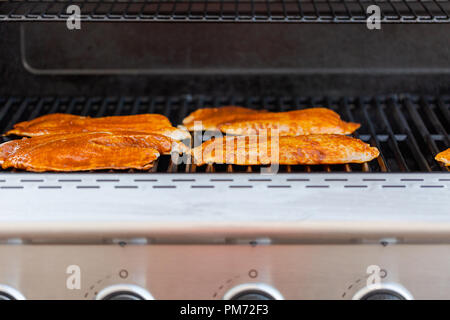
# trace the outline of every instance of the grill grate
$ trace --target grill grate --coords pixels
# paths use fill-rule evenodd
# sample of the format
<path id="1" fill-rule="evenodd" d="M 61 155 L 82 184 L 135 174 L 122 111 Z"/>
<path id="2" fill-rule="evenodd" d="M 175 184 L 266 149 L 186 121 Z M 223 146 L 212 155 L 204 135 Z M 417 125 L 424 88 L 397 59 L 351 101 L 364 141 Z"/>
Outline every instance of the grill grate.
<path id="1" fill-rule="evenodd" d="M 419 22 L 450 22 L 450 0 L 444 0 L 208 0 L 96 0 L 0 0 L 0 20 L 23 21 L 51 21 L 66 20 L 69 16 L 66 12 L 68 5 L 78 5 L 81 10 L 81 19 L 88 21 L 189 21 L 199 22 L 203 21 L 256 22 L 331 22 L 335 23 L 344 22 L 357 22 L 364 23 L 367 19 L 367 7 L 374 4 L 378 5 L 381 10 L 381 22 L 389 23 L 398 22 L 408 23 Z"/>
<path id="2" fill-rule="evenodd" d="M 262 108 L 272 111 L 286 111 L 314 106 L 331 108 L 340 114 L 345 120 L 363 124 L 355 136 L 377 147 L 381 153 L 379 158 L 367 164 L 332 165 L 326 166 L 280 166 L 280 172 L 416 172 L 449 171 L 446 167 L 439 165 L 433 157 L 450 146 L 450 137 L 447 131 L 450 126 L 450 96 L 432 97 L 417 96 L 367 97 L 345 97 L 339 98 L 317 97 L 250 97 L 246 98 L 230 97 L 185 97 L 88 97 L 0 98 L 0 131 L 4 132 L 12 128 L 15 123 L 31 119 L 45 114 L 58 112 L 92 116 L 123 115 L 145 113 L 159 113 L 168 117 L 174 125 L 180 124 L 182 120 L 188 113 L 203 107 L 216 107 L 226 105 L 240 105 L 252 108 Z M 197 167 L 193 165 L 174 165 L 168 156 L 162 156 L 151 172 L 261 172 L 258 166 L 213 165 Z M 10 137 L 1 137 L 2 142 L 11 139 Z"/>

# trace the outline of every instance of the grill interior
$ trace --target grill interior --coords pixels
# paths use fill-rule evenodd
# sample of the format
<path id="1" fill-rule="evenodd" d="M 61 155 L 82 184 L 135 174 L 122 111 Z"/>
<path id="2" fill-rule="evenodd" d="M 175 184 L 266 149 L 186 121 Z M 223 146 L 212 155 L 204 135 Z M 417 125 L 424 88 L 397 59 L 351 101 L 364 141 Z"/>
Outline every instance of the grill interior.
<path id="1" fill-rule="evenodd" d="M 232 105 L 239 105 L 251 108 L 262 108 L 272 111 L 285 111 L 312 107 L 328 107 L 339 113 L 343 119 L 363 124 L 354 136 L 380 149 L 381 156 L 367 164 L 300 166 L 280 166 L 279 172 L 419 172 L 448 171 L 448 169 L 435 161 L 434 156 L 450 146 L 450 139 L 447 130 L 450 126 L 450 96 L 433 97 L 429 96 L 407 96 L 371 97 L 342 97 L 338 98 L 320 97 L 250 97 L 246 98 L 232 97 L 194 97 L 190 96 L 176 97 L 31 97 L 20 98 L 16 97 L 0 98 L 0 129 L 2 133 L 12 128 L 15 123 L 32 119 L 45 114 L 58 112 L 97 117 L 112 115 L 126 115 L 144 113 L 159 113 L 168 117 L 177 126 L 187 114 L 199 108 Z M 197 167 L 189 164 L 175 165 L 168 156 L 162 156 L 151 172 L 187 173 L 192 172 L 259 172 L 259 166 L 214 165 Z M 2 143 L 16 137 L 1 137 Z"/>
<path id="2" fill-rule="evenodd" d="M 91 0 L 0 0 L 0 20 L 25 21 L 31 21 L 35 20 L 48 21 L 66 20 L 69 15 L 66 12 L 67 7 L 74 4 L 79 6 L 81 10 L 81 19 L 89 21 L 199 21 L 289 22 L 365 22 L 368 16 L 366 12 L 368 6 L 375 4 L 381 8 L 381 22 L 449 22 L 450 2 L 446 0 L 301 0 L 210 0 L 203 1 L 191 0 Z"/>

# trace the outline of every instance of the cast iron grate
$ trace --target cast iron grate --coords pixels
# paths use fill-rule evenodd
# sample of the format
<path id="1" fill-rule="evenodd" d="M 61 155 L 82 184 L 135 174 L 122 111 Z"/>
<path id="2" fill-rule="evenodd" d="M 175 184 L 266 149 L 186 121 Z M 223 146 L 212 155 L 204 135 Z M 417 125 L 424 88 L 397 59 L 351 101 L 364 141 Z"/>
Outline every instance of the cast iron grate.
<path id="1" fill-rule="evenodd" d="M 284 111 L 312 107 L 328 107 L 339 113 L 346 120 L 363 124 L 354 136 L 377 147 L 381 152 L 380 157 L 367 164 L 334 165 L 326 166 L 281 166 L 281 172 L 421 172 L 442 171 L 449 172 L 447 168 L 434 161 L 434 156 L 450 146 L 450 138 L 448 130 L 450 126 L 450 96 L 433 97 L 429 96 L 407 96 L 373 97 L 342 97 L 338 98 L 318 97 L 250 97 L 246 98 L 230 97 L 194 97 L 190 96 L 176 97 L 12 97 L 0 98 L 0 131 L 5 132 L 18 122 L 32 119 L 45 114 L 58 112 L 92 116 L 123 115 L 145 113 L 158 113 L 166 115 L 177 126 L 187 114 L 199 108 L 229 105 L 240 105 L 252 108 L 262 108 L 272 111 Z M 197 167 L 188 164 L 174 165 L 168 156 L 160 158 L 158 165 L 153 168 L 152 172 L 259 172 L 258 166 L 240 166 L 222 165 Z M 12 137 L 1 137 L 1 141 L 7 141 Z"/>
<path id="2" fill-rule="evenodd" d="M 363 23 L 368 19 L 367 8 L 371 5 L 378 5 L 381 10 L 381 22 L 389 23 L 440 22 L 450 22 L 450 0 L 444 0 L 57 0 L 0 0 L 0 20 L 21 21 L 53 21 L 64 20 L 68 19 L 67 8 L 71 5 L 78 5 L 81 10 L 81 19 L 87 21 L 190 21 L 199 22 L 203 21 L 238 22 L 331 22 L 335 23 L 344 22 L 358 22 Z"/>

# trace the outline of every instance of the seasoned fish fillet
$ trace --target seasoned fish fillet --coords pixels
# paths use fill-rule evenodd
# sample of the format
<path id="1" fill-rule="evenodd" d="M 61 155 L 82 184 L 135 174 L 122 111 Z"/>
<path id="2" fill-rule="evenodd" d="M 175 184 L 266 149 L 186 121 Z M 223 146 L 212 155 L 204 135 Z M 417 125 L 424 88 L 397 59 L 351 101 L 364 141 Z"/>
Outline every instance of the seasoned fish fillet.
<path id="1" fill-rule="evenodd" d="M 189 148 L 184 143 L 173 140 L 171 138 L 158 134 L 144 134 L 137 132 L 117 132 L 102 133 L 105 134 L 114 134 L 122 136 L 129 136 L 131 140 L 135 138 L 140 139 L 144 139 L 147 147 L 157 149 L 159 153 L 167 155 L 173 153 L 185 153 L 189 152 Z M 92 133 L 70 133 L 68 134 L 63 134 L 45 135 L 33 137 L 33 139 L 25 138 L 18 140 L 9 141 L 0 145 L 0 167 L 2 162 L 8 155 L 12 153 L 18 148 L 22 148 L 30 143 L 35 145 L 45 143 L 52 140 L 57 140 L 64 139 L 68 137 L 81 137 Z"/>
<path id="2" fill-rule="evenodd" d="M 306 165 L 329 164 L 362 163 L 370 161 L 379 155 L 378 149 L 369 145 L 358 139 L 342 135 L 326 135 L 316 134 L 311 135 L 291 137 L 287 136 L 276 138 L 272 138 L 265 136 L 254 136 L 226 137 L 207 141 L 192 150 L 195 163 L 199 165 L 214 163 L 222 164 L 255 165 L 274 163 L 289 165 L 294 165 L 299 164 Z"/>
<path id="3" fill-rule="evenodd" d="M 436 160 L 443 163 L 446 166 L 450 166 L 450 148 L 448 148 L 448 149 L 436 155 L 435 160 Z"/>
<path id="4" fill-rule="evenodd" d="M 32 139 L 28 138 L 24 138 L 20 140 L 13 140 L 0 144 L 0 166 L 2 166 L 4 161 L 11 155 L 13 154 L 21 148 L 23 148 L 29 145 L 30 145 L 31 141 L 35 144 L 41 143 L 45 143 L 46 141 L 50 141 L 55 139 L 55 136 L 41 136 Z"/>
<path id="5" fill-rule="evenodd" d="M 329 109 L 323 108 L 311 108 L 309 109 L 297 110 L 293 111 L 274 113 L 264 113 L 248 114 L 245 119 L 240 119 L 232 121 L 225 121 L 218 125 L 219 130 L 228 134 L 239 135 L 253 135 L 273 129 L 278 130 L 280 136 L 293 136 L 313 134 L 350 134 L 360 127 L 360 124 L 343 121 L 337 113 Z"/>
<path id="6" fill-rule="evenodd" d="M 46 171 L 78 171 L 108 169 L 127 169 L 131 168 L 145 170 L 151 168 L 154 160 L 158 158 L 160 154 L 169 152 L 172 148 L 172 139 L 161 135 L 145 135 L 128 132 L 126 133 L 84 133 L 41 136 L 10 141 L 0 145 L 0 164 L 3 169 L 12 168 L 22 169 L 39 172 Z"/>
<path id="7" fill-rule="evenodd" d="M 176 140 L 181 140 L 190 138 L 189 132 L 173 127 L 170 122 L 165 116 L 157 114 L 147 114 L 124 116 L 116 116 L 97 118 L 85 117 L 67 114 L 50 114 L 32 120 L 19 123 L 15 125 L 13 129 L 6 133 L 10 135 L 28 136 L 30 137 L 53 134 L 92 132 L 111 132 L 128 131 L 139 132 L 145 134 L 161 134 Z"/>
<path id="8" fill-rule="evenodd" d="M 266 113 L 266 110 L 256 110 L 242 107 L 234 106 L 226 106 L 218 108 L 205 108 L 199 109 L 193 112 L 186 117 L 183 121 L 183 125 L 190 131 L 194 131 L 194 122 L 201 121 L 201 126 L 197 129 L 207 131 L 213 131 L 218 130 L 218 125 L 226 122 L 238 120 L 245 120 L 247 115 L 252 114 L 261 113 Z"/>

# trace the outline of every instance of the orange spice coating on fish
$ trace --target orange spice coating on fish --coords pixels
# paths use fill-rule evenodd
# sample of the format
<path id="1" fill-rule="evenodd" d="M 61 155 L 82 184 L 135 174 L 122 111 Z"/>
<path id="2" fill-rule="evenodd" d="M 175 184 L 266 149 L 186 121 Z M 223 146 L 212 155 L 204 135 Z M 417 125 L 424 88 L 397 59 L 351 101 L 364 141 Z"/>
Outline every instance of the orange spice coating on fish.
<path id="1" fill-rule="evenodd" d="M 151 168 L 155 160 L 163 153 L 167 153 L 173 150 L 172 140 L 162 135 L 145 135 L 127 132 L 128 133 L 82 133 L 41 136 L 32 138 L 24 138 L 20 140 L 13 140 L 0 145 L 0 164 L 3 169 L 12 168 L 38 172 L 49 171 L 58 171 L 67 172 L 92 170 L 115 169 L 119 170 L 128 169 L 135 169 L 146 170 Z"/>
<path id="2" fill-rule="evenodd" d="M 293 111 L 273 113 L 260 113 L 247 115 L 246 119 L 241 119 L 224 122 L 218 125 L 218 129 L 225 133 L 235 135 L 250 135 L 259 134 L 262 132 L 268 132 L 270 135 L 270 130 L 274 130 L 279 136 L 293 136 L 315 134 L 340 134 L 344 135 L 352 133 L 360 127 L 361 124 L 343 121 L 337 113 L 332 110 L 324 108 L 312 108 L 308 109 L 298 110 Z"/>
<path id="3" fill-rule="evenodd" d="M 448 148 L 448 149 L 436 155 L 435 160 L 436 160 L 443 163 L 446 166 L 450 166 L 450 148 Z"/>
<path id="4" fill-rule="evenodd" d="M 85 117 L 68 114 L 61 114 L 57 113 L 39 117 L 30 121 L 21 122 L 15 125 L 13 129 L 6 133 L 9 135 L 15 135 L 32 137 L 53 134 L 81 133 L 92 132 L 113 132 L 128 131 L 139 132 L 145 134 L 161 134 L 176 140 L 190 139 L 190 134 L 186 131 L 173 127 L 169 120 L 165 116 L 157 114 L 145 114 L 125 116 L 114 116 L 98 118 Z"/>
<path id="5" fill-rule="evenodd" d="M 205 108 L 199 109 L 193 112 L 186 117 L 183 121 L 183 125 L 190 131 L 199 130 L 210 131 L 214 131 L 218 130 L 218 125 L 219 125 L 225 122 L 240 120 L 246 120 L 249 114 L 265 113 L 268 111 L 264 110 L 257 110 L 236 106 L 223 106 L 225 107 L 213 108 Z M 195 122 L 200 122 L 195 128 Z"/>
<path id="6" fill-rule="evenodd" d="M 362 163 L 370 161 L 377 157 L 379 153 L 378 149 L 369 145 L 358 139 L 342 135 L 323 135 L 318 134 L 304 136 L 271 138 L 260 136 L 246 136 L 234 137 L 230 136 L 211 140 L 205 142 L 200 146 L 193 149 L 192 154 L 197 165 L 209 164 L 213 163 L 222 164 L 251 165 L 257 165 L 275 163 L 286 165 L 306 165 L 329 164 Z"/>

